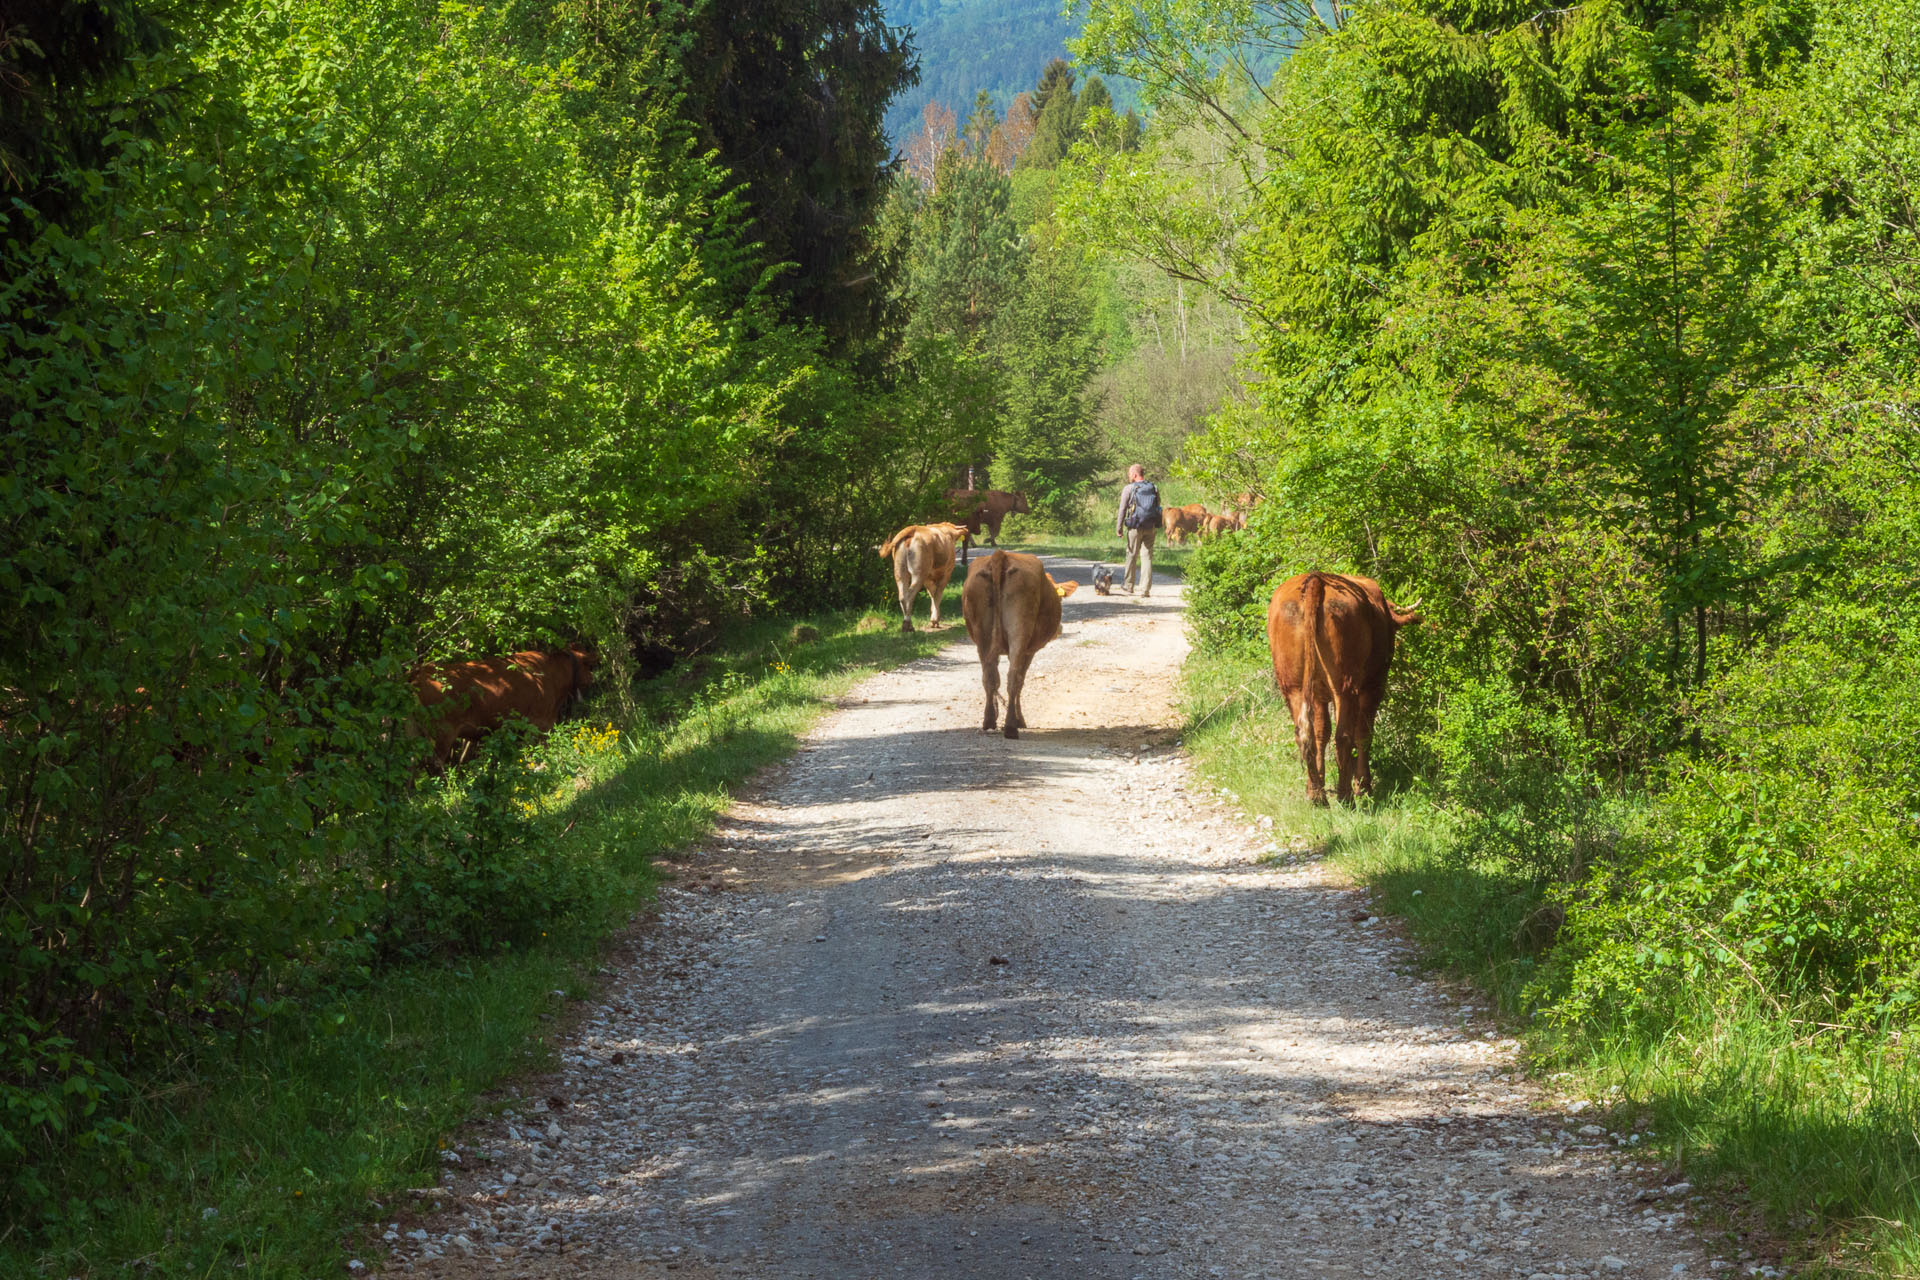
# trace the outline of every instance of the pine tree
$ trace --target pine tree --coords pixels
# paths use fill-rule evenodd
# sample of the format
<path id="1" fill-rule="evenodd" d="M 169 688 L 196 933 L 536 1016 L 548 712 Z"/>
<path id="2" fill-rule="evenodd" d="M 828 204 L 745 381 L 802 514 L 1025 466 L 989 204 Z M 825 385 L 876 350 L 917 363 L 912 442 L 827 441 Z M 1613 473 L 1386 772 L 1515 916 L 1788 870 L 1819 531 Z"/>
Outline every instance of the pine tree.
<path id="1" fill-rule="evenodd" d="M 744 190 L 769 260 L 796 264 L 776 283 L 797 315 L 820 322 L 837 339 L 852 339 L 872 328 L 874 291 L 849 288 L 849 276 L 858 274 L 869 223 L 885 197 L 894 150 L 882 127 L 886 107 L 899 90 L 918 81 L 917 65 L 908 37 L 888 24 L 878 0 L 747 0 L 704 6 L 691 18 L 682 63 L 685 74 L 685 117 L 698 125 L 703 146 L 716 150 Z"/>
<path id="2" fill-rule="evenodd" d="M 964 133 L 969 152 L 975 156 L 985 156 L 991 139 L 1000 122 L 988 91 L 981 89 L 976 95 L 973 110 L 969 117 Z"/>
<path id="3" fill-rule="evenodd" d="M 1066 79 L 1049 90 L 1045 77 L 1035 95 L 1037 101 L 1044 97 L 1044 106 L 1040 107 L 1036 121 L 1033 138 L 1020 162 L 1022 168 L 1053 169 L 1067 156 L 1078 133 L 1078 103 L 1072 87 L 1070 70 Z"/>
<path id="4" fill-rule="evenodd" d="M 1069 99 L 1074 95 L 1075 73 L 1071 65 L 1064 59 L 1056 58 L 1050 62 L 1044 70 L 1032 97 L 1031 105 L 1036 118 L 1041 114 L 1056 92 L 1063 92 Z"/>

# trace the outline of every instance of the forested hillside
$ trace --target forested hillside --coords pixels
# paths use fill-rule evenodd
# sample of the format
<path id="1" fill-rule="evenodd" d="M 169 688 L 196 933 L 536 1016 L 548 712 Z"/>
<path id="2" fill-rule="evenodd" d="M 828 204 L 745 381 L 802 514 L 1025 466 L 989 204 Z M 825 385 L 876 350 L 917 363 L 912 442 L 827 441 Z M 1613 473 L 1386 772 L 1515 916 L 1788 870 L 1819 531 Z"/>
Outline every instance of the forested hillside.
<path id="1" fill-rule="evenodd" d="M 1082 53 L 1098 69 L 1139 75 L 1155 113 L 1142 150 L 1082 144 L 1059 190 L 1067 233 L 1213 287 L 1247 318 L 1247 394 L 1188 447 L 1183 466 L 1218 491 L 1251 489 L 1265 497 L 1245 535 L 1204 550 L 1190 575 L 1207 715 L 1241 717 L 1230 766 L 1242 786 L 1298 788 L 1284 712 L 1265 691 L 1265 605 L 1277 582 L 1309 568 L 1359 572 L 1422 604 L 1423 623 L 1403 632 L 1374 751 L 1394 784 L 1353 822 L 1297 817 L 1351 850 L 1382 839 L 1369 870 L 1448 957 L 1483 976 L 1556 1061 L 1595 1072 L 1630 1120 L 1659 1121 L 1701 1171 L 1753 1192 L 1778 1226 L 1834 1232 L 1834 1257 L 1879 1273 L 1912 1274 L 1917 1077 L 1905 1047 L 1920 986 L 1920 790 L 1910 690 L 1920 658 L 1913 276 L 1920 155 L 1907 124 L 1920 97 L 1920 9 L 1833 3 L 1580 4 L 1120 5 L 1095 0 Z M 1225 49 L 1291 49 L 1272 77 L 1244 75 Z M 1272 754 L 1260 770 L 1243 764 L 1254 741 Z"/>
<path id="2" fill-rule="evenodd" d="M 904 141 L 918 126 L 923 108 L 930 102 L 963 111 L 980 90 L 988 93 L 999 110 L 1008 109 L 1015 94 L 1032 88 L 1050 61 L 1068 56 L 1068 41 L 1078 34 L 1082 21 L 1064 14 L 1062 5 L 1052 0 L 889 0 L 885 7 L 888 22 L 909 29 L 921 69 L 920 84 L 900 94 L 886 115 L 887 132 L 897 141 Z M 1122 78 L 1109 86 L 1123 109 L 1136 105 L 1134 85 Z"/>

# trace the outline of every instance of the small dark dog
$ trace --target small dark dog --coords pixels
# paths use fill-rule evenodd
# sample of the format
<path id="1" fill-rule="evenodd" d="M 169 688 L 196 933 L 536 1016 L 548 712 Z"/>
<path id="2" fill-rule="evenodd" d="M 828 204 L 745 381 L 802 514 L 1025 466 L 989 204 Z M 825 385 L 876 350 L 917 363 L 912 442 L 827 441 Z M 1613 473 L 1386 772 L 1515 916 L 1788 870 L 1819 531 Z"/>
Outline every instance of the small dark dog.
<path id="1" fill-rule="evenodd" d="M 1093 570 L 1092 579 L 1093 587 L 1096 594 L 1104 596 L 1110 594 L 1115 581 L 1119 575 L 1119 570 L 1106 566 L 1098 566 Z"/>

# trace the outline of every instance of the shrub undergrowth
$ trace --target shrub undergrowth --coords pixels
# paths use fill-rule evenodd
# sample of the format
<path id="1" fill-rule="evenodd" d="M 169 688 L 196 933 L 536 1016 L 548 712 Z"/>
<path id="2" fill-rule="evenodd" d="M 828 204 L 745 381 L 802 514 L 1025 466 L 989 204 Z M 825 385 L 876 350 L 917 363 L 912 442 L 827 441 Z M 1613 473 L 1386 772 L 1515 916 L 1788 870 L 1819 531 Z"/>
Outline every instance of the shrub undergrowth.
<path id="1" fill-rule="evenodd" d="M 110 1273 L 138 1261 L 148 1275 L 195 1276 L 232 1265 L 262 1276 L 306 1277 L 340 1270 L 356 1223 L 384 1222 L 409 1212 L 405 1188 L 435 1182 L 443 1137 L 491 1086 L 543 1062 L 542 1031 L 561 997 L 584 995 L 603 944 L 648 898 L 659 878 L 658 859 L 703 837 L 745 777 L 784 755 L 835 696 L 866 674 L 931 652 L 955 639 L 956 627 L 900 635 L 895 617 L 859 612 L 817 616 L 806 631 L 774 618 L 740 633 L 727 648 L 636 686 L 627 715 L 606 692 L 541 742 L 503 733 L 471 765 L 425 785 L 418 803 L 443 812 L 426 830 L 474 832 L 416 860 L 414 877 L 395 886 L 386 957 L 332 970 L 238 1034 L 202 1038 L 168 1060 L 118 1112 L 113 1141 L 44 1147 L 9 1167 L 19 1193 L 0 1241 L 0 1274 L 49 1276 Z M 946 606 L 958 617 L 957 585 Z"/>

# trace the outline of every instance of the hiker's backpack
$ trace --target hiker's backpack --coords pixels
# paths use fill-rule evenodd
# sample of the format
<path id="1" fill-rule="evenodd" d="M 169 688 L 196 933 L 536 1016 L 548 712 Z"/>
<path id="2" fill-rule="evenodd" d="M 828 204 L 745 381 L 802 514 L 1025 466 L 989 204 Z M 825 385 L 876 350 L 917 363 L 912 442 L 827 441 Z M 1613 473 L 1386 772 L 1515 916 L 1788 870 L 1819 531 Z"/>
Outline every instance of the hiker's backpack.
<path id="1" fill-rule="evenodd" d="M 1134 484 L 1131 499 L 1131 507 L 1125 522 L 1127 527 L 1132 529 L 1157 528 L 1162 522 L 1161 505 L 1156 486 L 1152 482 L 1141 481 Z"/>

